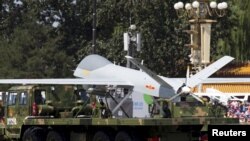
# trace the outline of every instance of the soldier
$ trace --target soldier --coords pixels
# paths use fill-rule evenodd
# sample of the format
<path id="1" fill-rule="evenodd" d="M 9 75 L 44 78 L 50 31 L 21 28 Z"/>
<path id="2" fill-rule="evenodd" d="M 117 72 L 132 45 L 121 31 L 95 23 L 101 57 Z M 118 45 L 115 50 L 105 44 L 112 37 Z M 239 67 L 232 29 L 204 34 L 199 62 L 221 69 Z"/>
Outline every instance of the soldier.
<path id="1" fill-rule="evenodd" d="M 163 118 L 171 118 L 171 111 L 170 110 L 167 102 L 163 102 L 163 107 L 162 105 L 163 113 Z"/>
<path id="2" fill-rule="evenodd" d="M 101 116 L 103 118 L 107 118 L 111 116 L 111 112 L 106 106 L 102 99 L 99 100 L 100 104 Z"/>

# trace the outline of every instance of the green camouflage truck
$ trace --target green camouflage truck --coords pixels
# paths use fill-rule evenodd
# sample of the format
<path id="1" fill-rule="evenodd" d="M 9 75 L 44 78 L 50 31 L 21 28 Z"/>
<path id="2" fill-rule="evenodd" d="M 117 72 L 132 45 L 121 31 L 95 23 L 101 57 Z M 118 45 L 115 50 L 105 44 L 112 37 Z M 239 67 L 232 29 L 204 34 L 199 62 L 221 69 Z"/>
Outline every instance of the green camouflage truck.
<path id="1" fill-rule="evenodd" d="M 58 94 L 53 91 L 48 90 L 40 86 L 32 85 L 23 85 L 19 86 L 13 86 L 1 95 L 1 111 L 0 140 L 44 141 L 167 141 L 171 140 L 180 141 L 190 141 L 207 140 L 206 136 L 207 126 L 215 124 L 237 124 L 239 119 L 227 118 L 223 118 L 223 112 L 215 114 L 208 111 L 212 109 L 207 105 L 194 101 L 168 102 L 158 99 L 157 104 L 148 108 L 152 111 L 151 117 L 140 118 L 132 117 L 114 117 L 109 107 L 105 106 L 105 101 L 96 100 L 96 96 L 91 95 L 87 98 L 80 94 L 80 89 L 74 90 L 68 99 L 61 100 Z M 158 107 L 164 107 L 161 109 Z"/>

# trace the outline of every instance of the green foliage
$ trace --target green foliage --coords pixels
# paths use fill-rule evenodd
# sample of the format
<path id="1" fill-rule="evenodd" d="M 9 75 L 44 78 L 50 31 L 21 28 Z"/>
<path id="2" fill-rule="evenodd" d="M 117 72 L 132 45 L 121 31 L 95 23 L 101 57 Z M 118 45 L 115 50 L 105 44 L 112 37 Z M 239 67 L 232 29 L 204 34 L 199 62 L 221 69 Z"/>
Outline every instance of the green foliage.
<path id="1" fill-rule="evenodd" d="M 236 58 L 237 61 L 245 61 L 249 60 L 250 50 L 248 49 L 249 43 L 249 33 L 250 23 L 249 25 L 250 20 L 249 13 L 250 1 L 238 2 L 240 1 L 235 0 L 231 0 L 227 3 L 229 3 L 229 10 L 227 14 L 222 20 L 221 24 L 217 24 L 219 25 L 217 29 L 219 30 L 223 29 L 223 31 L 217 32 L 216 32 L 218 36 L 219 32 L 221 35 L 218 41 L 217 54 L 217 55 L 221 55 L 225 54 L 230 55 Z"/>
<path id="2" fill-rule="evenodd" d="M 76 5 L 70 1 L 52 1 L 48 0 L 38 1 L 23 1 L 23 5 L 19 6 L 9 0 L 0 3 L 2 5 L 0 14 L 0 51 L 1 55 L 0 78 L 31 78 L 54 77 L 72 77 L 72 71 L 83 57 L 91 53 L 92 49 L 92 5 L 93 0 L 76 1 Z M 142 51 L 136 53 L 136 57 L 143 59 L 145 65 L 157 73 L 167 76 L 175 77 L 180 76 L 184 77 L 187 63 L 189 59 L 190 49 L 183 46 L 190 42 L 190 36 L 182 31 L 190 28 L 187 20 L 178 18 L 173 6 L 178 0 L 172 0 L 97 0 L 97 53 L 106 57 L 110 60 L 125 66 L 126 61 L 124 57 L 126 53 L 123 49 L 123 33 L 128 31 L 130 24 L 135 24 L 138 31 L 142 32 Z M 248 1 L 240 3 L 236 0 L 228 0 L 229 8 L 226 16 L 215 20 L 219 21 L 212 25 L 212 35 L 211 50 L 212 60 L 216 59 L 224 55 L 230 55 L 240 60 L 249 60 L 249 49 L 247 48 L 249 44 L 249 21 L 250 6 Z M 51 26 L 56 22 L 60 24 L 56 27 Z M 190 1 L 184 0 L 185 3 Z"/>
<path id="3" fill-rule="evenodd" d="M 188 49 L 183 47 L 186 42 L 186 39 L 182 39 L 182 37 L 186 37 L 184 33 L 180 30 L 186 28 L 181 26 L 176 27 L 175 25 L 182 23 L 176 16 L 173 7 L 174 2 L 165 1 L 161 0 L 151 1 L 132 1 L 121 1 L 117 2 L 113 0 L 107 0 L 101 2 L 98 12 L 98 43 L 98 53 L 124 65 L 126 60 L 125 61 L 124 55 L 127 53 L 123 51 L 123 33 L 127 31 L 131 23 L 137 25 L 137 30 L 142 33 L 142 51 L 137 53 L 136 57 L 144 60 L 146 66 L 157 72 L 163 75 L 172 76 L 182 75 L 183 74 L 181 70 L 186 70 L 182 64 L 187 62 Z"/>
<path id="4" fill-rule="evenodd" d="M 19 23 L 13 28 L 11 33 L 7 34 L 3 34 L 0 36 L 5 37 L 0 39 L 0 53 L 2 54 L 0 74 L 1 78 L 31 78 L 54 77 L 67 77 L 72 76 L 72 72 L 70 71 L 70 67 L 73 59 L 69 56 L 66 55 L 64 50 L 60 50 L 59 42 L 62 38 L 62 36 L 55 33 L 54 29 L 50 26 L 42 25 L 37 23 L 38 19 L 36 15 L 40 12 L 35 9 L 31 8 L 37 8 L 35 4 L 32 2 L 30 3 L 26 3 L 24 12 L 20 15 L 19 19 L 23 19 L 18 21 Z M 5 33 L 10 29 L 3 29 L 2 32 Z"/>

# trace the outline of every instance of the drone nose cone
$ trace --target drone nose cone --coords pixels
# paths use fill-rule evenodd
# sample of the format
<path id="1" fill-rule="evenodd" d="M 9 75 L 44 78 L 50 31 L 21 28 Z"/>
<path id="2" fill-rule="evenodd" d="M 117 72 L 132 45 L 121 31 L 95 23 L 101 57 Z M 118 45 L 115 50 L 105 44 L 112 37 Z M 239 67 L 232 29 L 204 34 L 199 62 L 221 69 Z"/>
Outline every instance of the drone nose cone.
<path id="1" fill-rule="evenodd" d="M 182 88 L 182 92 L 185 93 L 190 93 L 191 91 L 192 90 L 188 87 L 186 86 Z"/>

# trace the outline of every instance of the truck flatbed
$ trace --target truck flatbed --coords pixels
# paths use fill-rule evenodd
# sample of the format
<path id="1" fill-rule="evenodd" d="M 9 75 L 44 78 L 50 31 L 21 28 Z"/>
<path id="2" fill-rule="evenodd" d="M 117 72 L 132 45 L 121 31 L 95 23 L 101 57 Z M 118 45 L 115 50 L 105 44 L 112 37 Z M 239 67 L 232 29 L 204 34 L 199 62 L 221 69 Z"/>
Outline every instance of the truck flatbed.
<path id="1" fill-rule="evenodd" d="M 184 118 L 181 117 L 177 118 L 116 118 L 112 119 L 112 118 L 108 119 L 92 118 L 49 118 L 33 118 L 25 119 L 24 121 L 24 125 L 99 125 L 114 125 L 135 126 L 133 125 L 142 126 L 159 126 L 176 125 L 180 126 L 183 125 L 204 125 L 221 124 L 225 125 L 226 124 L 233 124 L 237 123 L 238 119 L 234 118 L 226 118 L 220 117 L 222 118 L 214 117 L 186 117 Z"/>
<path id="2" fill-rule="evenodd" d="M 216 109 L 219 105 L 211 106 L 195 101 L 191 101 L 188 100 L 177 103 L 172 102 L 168 103 L 163 99 L 158 99 L 148 110 L 153 114 L 148 117 L 119 116 L 119 112 L 109 115 L 112 108 L 106 108 L 109 106 L 103 105 L 100 101 L 93 106 L 92 99 L 89 103 L 85 103 L 82 99 L 78 99 L 64 102 L 54 99 L 48 99 L 54 95 L 53 91 L 50 93 L 46 93 L 45 88 L 36 86 L 14 86 L 9 89 L 4 107 L 2 107 L 3 117 L 0 126 L 0 140 L 45 141 L 125 141 L 167 141 L 171 140 L 180 141 L 197 141 L 199 138 L 207 135 L 208 127 L 210 125 L 232 125 L 239 124 L 239 120 L 236 118 L 223 118 L 223 109 Z M 127 105 L 133 104 L 132 101 L 128 100 Z M 167 109 L 171 112 L 163 114 Z M 68 106 L 70 101 L 72 103 L 71 107 Z M 140 103 L 136 103 L 135 106 L 140 106 Z M 44 102 L 43 98 L 49 98 Z M 143 111 L 137 110 L 138 113 Z"/>

